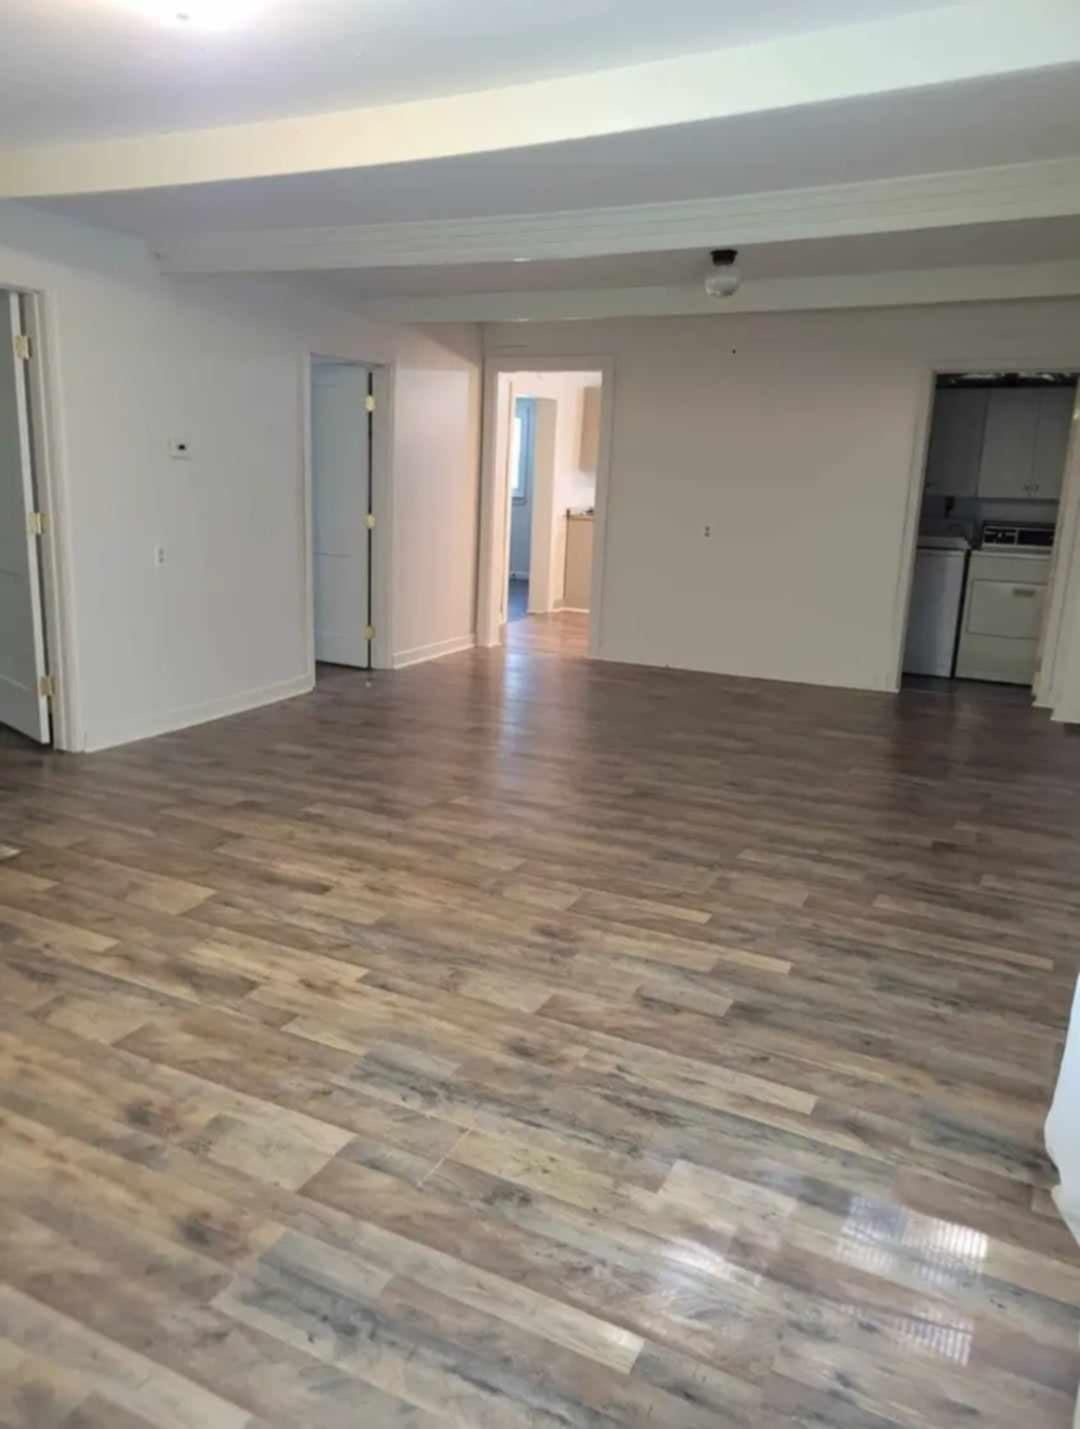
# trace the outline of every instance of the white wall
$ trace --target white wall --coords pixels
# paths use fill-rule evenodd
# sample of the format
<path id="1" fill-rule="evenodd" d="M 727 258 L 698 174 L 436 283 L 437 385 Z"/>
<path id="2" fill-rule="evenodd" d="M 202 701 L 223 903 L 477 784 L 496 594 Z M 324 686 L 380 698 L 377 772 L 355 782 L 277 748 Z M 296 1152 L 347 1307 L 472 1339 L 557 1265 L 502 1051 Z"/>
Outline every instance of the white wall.
<path id="1" fill-rule="evenodd" d="M 549 611 L 557 607 L 563 597 L 565 570 L 565 514 L 568 509 L 586 509 L 595 503 L 596 473 L 581 466 L 581 435 L 585 388 L 600 386 L 601 373 L 577 371 L 573 372 L 544 372 L 515 374 L 513 388 L 515 396 L 546 398 L 556 403 L 554 472 L 536 472 L 537 480 L 549 480 L 554 484 L 551 491 L 537 492 L 533 507 L 531 571 L 543 562 L 543 569 L 533 583 L 544 596 L 541 604 L 534 603 L 534 590 L 530 588 L 529 610 Z"/>
<path id="2" fill-rule="evenodd" d="M 475 643 L 481 377 L 479 329 L 461 328 L 399 331 L 395 339 L 398 363 L 394 412 L 394 451 L 393 644 L 395 665 L 407 664 L 466 648 Z"/>
<path id="3" fill-rule="evenodd" d="M 61 673 L 72 717 L 69 744 L 94 749 L 295 693 L 310 685 L 302 431 L 304 351 L 398 365 L 393 418 L 395 651 L 469 637 L 473 629 L 475 449 L 478 414 L 478 332 L 474 328 L 427 334 L 367 323 L 271 279 L 163 279 L 143 245 L 13 204 L 0 204 L 0 284 L 38 290 L 44 295 L 55 443 L 53 461 L 69 595 L 70 636 Z M 402 597 L 435 562 L 442 584 L 436 596 L 420 590 L 416 602 Z M 166 444 L 176 436 L 191 441 L 191 461 L 170 461 Z M 154 567 L 153 546 L 166 546 L 166 565 Z"/>
<path id="4" fill-rule="evenodd" d="M 903 544 L 913 467 L 921 462 L 920 427 L 931 370 L 994 366 L 1080 367 L 1080 302 L 995 304 L 896 310 L 494 326 L 486 331 L 488 353 L 513 360 L 612 358 L 615 364 L 614 417 L 598 643 L 601 655 L 611 659 L 872 689 L 892 688 L 908 573 Z"/>

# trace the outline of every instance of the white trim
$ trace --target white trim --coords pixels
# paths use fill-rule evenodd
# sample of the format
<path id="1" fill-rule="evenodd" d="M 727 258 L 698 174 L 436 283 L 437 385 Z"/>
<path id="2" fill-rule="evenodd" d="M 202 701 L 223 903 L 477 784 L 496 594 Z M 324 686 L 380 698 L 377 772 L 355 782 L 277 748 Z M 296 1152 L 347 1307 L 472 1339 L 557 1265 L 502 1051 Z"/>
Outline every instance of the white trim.
<path id="1" fill-rule="evenodd" d="M 106 728 L 105 734 L 96 734 L 86 742 L 85 750 L 94 752 L 180 730 L 276 703 L 286 699 L 309 693 L 314 689 L 314 682 L 310 674 L 306 672 L 298 677 L 240 692 L 234 695 L 189 706 L 175 707 L 159 715 L 143 715 Z"/>
<path id="2" fill-rule="evenodd" d="M 475 647 L 477 643 L 475 632 L 467 635 L 455 637 L 445 640 L 401 651 L 394 655 L 391 667 L 396 670 L 461 652 Z"/>
<path id="3" fill-rule="evenodd" d="M 548 372 L 599 372 L 601 377 L 600 435 L 595 504 L 589 651 L 591 658 L 603 658 L 603 601 L 609 483 L 612 479 L 611 456 L 614 419 L 616 364 L 611 356 L 553 356 L 528 353 L 486 355 L 484 359 L 480 497 L 480 534 L 477 573 L 477 645 L 494 646 L 503 642 L 502 593 L 506 563 L 502 558 L 502 541 L 499 535 L 500 523 L 505 522 L 506 473 L 496 470 L 499 427 L 499 378 L 517 373 Z"/>
<path id="4" fill-rule="evenodd" d="M 708 247 L 703 235 L 723 234 L 725 243 L 736 246 L 817 238 L 901 232 L 1024 219 L 1072 216 L 1080 209 L 1080 158 L 1070 157 L 955 171 L 776 190 L 713 198 L 471 218 L 202 233 L 154 243 L 164 271 L 175 273 L 222 273 L 236 271 L 287 271 L 505 262 L 524 254 L 533 259 L 561 259 Z"/>
<path id="5" fill-rule="evenodd" d="M 214 127 L 116 138 L 40 144 L 0 152 L 0 193 L 22 197 L 128 190 L 281 174 L 358 168 L 523 147 L 809 105 L 1033 71 L 1080 61 L 1080 36 L 1069 0 L 979 0 L 770 38 L 674 57 L 448 96 Z"/>

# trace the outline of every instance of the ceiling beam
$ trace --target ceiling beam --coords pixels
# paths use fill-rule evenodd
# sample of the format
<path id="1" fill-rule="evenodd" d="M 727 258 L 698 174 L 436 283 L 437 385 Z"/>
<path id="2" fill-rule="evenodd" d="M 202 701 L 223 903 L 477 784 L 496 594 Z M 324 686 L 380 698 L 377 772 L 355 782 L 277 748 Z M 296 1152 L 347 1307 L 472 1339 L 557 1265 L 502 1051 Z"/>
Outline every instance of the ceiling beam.
<path id="1" fill-rule="evenodd" d="M 0 197 L 27 198 L 118 191 L 384 165 L 531 146 L 966 81 L 1080 62 L 1080 29 L 1072 0 L 971 0 L 965 3 L 662 61 L 436 99 L 206 129 L 0 150 Z"/>
<path id="2" fill-rule="evenodd" d="M 280 272 L 501 262 L 524 259 L 562 259 L 872 234 L 1015 220 L 1061 217 L 1080 213 L 1080 157 L 972 170 L 699 200 L 550 213 L 453 220 L 203 234 L 154 245 L 163 270 L 175 273 Z"/>
<path id="3" fill-rule="evenodd" d="M 853 275 L 824 275 L 748 281 L 728 300 L 707 298 L 702 285 L 448 295 L 351 300 L 350 307 L 363 317 L 400 323 L 479 322 L 529 322 L 679 315 L 719 316 L 746 313 L 885 307 L 1051 298 L 1080 296 L 1080 260 L 1051 263 L 969 267 L 947 267 Z"/>

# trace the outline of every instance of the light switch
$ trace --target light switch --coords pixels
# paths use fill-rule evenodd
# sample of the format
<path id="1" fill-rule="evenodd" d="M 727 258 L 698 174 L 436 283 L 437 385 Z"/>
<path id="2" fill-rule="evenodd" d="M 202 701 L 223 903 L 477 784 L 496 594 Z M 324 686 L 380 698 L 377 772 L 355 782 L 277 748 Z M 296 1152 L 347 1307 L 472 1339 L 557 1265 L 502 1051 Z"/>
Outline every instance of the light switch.
<path id="1" fill-rule="evenodd" d="M 169 443 L 169 454 L 172 459 L 181 460 L 189 460 L 191 456 L 191 445 L 188 439 L 185 438 L 181 439 L 172 439 Z"/>

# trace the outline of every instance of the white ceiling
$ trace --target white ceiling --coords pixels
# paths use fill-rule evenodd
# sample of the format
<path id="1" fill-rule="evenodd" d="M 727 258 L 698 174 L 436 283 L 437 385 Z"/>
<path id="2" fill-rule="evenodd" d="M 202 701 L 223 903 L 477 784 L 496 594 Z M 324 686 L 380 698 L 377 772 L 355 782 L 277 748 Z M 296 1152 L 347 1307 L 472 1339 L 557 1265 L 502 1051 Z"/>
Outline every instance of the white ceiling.
<path id="1" fill-rule="evenodd" d="M 7 146 L 150 133 L 464 93 L 478 88 L 538 80 L 763 40 L 941 6 L 932 0 L 612 0 L 314 0 L 5 0 L 0 58 L 0 131 Z M 249 21 L 217 31 L 162 21 L 181 9 L 225 13 L 231 8 L 250 11 Z"/>
<path id="2" fill-rule="evenodd" d="M 738 264 L 745 282 L 786 278 L 1071 260 L 1080 255 L 1080 216 L 1060 219 L 981 225 L 757 245 L 741 252 Z M 306 275 L 304 282 L 345 301 L 369 298 L 523 292 L 546 292 L 683 285 L 700 289 L 708 263 L 707 251 L 703 249 L 616 255 L 575 260 L 339 270 Z"/>
<path id="3" fill-rule="evenodd" d="M 72 219 L 146 239 L 168 273 L 284 273 L 366 313 L 426 316 L 694 310 L 709 247 L 742 242 L 743 305 L 949 301 L 990 296 L 1043 297 L 1080 291 L 1080 21 L 1067 0 L 775 0 L 332 0 L 7 0 L 0 71 L 0 191 Z M 175 22 L 175 8 L 249 9 L 250 23 L 215 30 Z"/>
<path id="4" fill-rule="evenodd" d="M 983 79 L 906 94 L 890 94 L 550 145 L 407 164 L 42 201 L 45 206 L 87 222 L 156 239 L 225 231 L 446 219 L 672 201 L 1013 163 L 1080 153 L 1080 67 L 1064 66 L 1056 70 Z"/>

